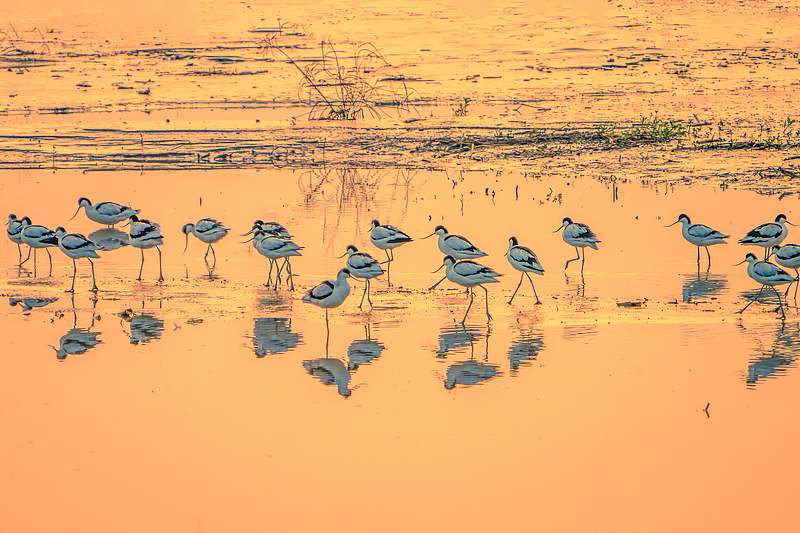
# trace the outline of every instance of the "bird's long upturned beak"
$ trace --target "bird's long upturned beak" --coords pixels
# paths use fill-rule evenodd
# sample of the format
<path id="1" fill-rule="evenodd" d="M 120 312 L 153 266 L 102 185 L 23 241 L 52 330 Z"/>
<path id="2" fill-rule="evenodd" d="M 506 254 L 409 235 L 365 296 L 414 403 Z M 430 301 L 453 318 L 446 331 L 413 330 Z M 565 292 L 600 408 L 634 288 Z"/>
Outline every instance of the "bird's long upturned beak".
<path id="1" fill-rule="evenodd" d="M 444 262 L 441 266 L 434 271 L 430 273 L 435 273 L 439 271 L 440 270 L 445 266 Z"/>
<path id="2" fill-rule="evenodd" d="M 555 233 L 562 230 L 564 227 L 563 225 L 556 230 L 551 233 Z"/>
<path id="3" fill-rule="evenodd" d="M 340 256 L 337 256 L 334 258 L 339 259 L 340 259 L 348 255 L 348 254 L 346 251 L 344 254 Z"/>
<path id="4" fill-rule="evenodd" d="M 737 266 L 742 264 L 746 262 L 747 261 L 746 259 L 744 260 L 739 263 L 733 265 L 733 266 Z"/>
<path id="5" fill-rule="evenodd" d="M 670 227 L 675 224 L 676 224 L 681 221 L 679 220 L 677 220 L 671 224 L 664 226 L 665 227 Z"/>
<path id="6" fill-rule="evenodd" d="M 184 254 L 188 248 L 188 234 L 185 235 L 186 239 L 186 243 L 185 248 L 183 252 Z"/>
<path id="7" fill-rule="evenodd" d="M 70 220 L 74 219 L 77 215 L 81 208 L 81 206 L 79 206 L 74 215 L 68 220 Z"/>
<path id="8" fill-rule="evenodd" d="M 427 236 L 422 238 L 422 239 L 426 239 L 435 235 L 437 234 L 435 232 Z"/>
<path id="9" fill-rule="evenodd" d="M 249 235 L 253 233 L 254 229 L 251 228 L 251 230 L 244 234 L 239 235 L 241 236 L 245 236 Z"/>

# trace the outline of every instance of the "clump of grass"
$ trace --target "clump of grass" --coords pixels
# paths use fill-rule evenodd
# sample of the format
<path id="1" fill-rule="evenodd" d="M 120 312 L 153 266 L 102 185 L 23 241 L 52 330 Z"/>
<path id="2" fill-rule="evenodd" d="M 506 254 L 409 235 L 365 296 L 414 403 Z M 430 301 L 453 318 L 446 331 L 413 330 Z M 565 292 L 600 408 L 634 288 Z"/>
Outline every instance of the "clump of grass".
<path id="1" fill-rule="evenodd" d="M 283 33 L 284 24 L 277 31 L 261 39 L 259 43 L 264 52 L 281 58 L 296 69 L 300 75 L 298 95 L 302 102 L 310 108 L 309 119 L 340 120 L 352 120 L 369 116 L 377 118 L 386 113 L 381 108 L 390 107 L 402 111 L 412 110 L 411 97 L 414 91 L 407 86 L 405 77 L 398 72 L 372 43 L 337 44 L 330 40 L 324 40 L 319 43 L 318 55 L 310 57 L 301 57 L 297 51 L 307 49 L 285 44 L 289 36 L 303 35 Z M 350 46 L 346 52 L 341 49 L 345 46 Z"/>
<path id="2" fill-rule="evenodd" d="M 0 56 L 18 56 L 43 55 L 50 52 L 50 47 L 43 33 L 37 27 L 30 31 L 38 33 L 38 38 L 29 39 L 21 36 L 12 24 L 8 24 L 8 28 L 0 28 Z M 53 33 L 53 30 L 47 30 L 47 33 Z"/>
<path id="3" fill-rule="evenodd" d="M 472 102 L 472 100 L 466 97 L 464 97 L 462 102 L 460 102 L 459 106 L 453 110 L 454 112 L 454 116 L 458 117 L 462 117 L 467 116 L 469 110 L 469 106 Z"/>

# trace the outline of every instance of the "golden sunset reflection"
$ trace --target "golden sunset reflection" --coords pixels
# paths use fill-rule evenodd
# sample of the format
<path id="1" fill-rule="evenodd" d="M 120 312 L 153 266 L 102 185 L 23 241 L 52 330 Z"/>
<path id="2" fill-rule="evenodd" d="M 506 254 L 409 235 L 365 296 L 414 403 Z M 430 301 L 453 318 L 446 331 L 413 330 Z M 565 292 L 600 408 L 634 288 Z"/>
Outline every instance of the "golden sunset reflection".
<path id="1" fill-rule="evenodd" d="M 0 186 L 3 215 L 85 236 L 103 248 L 93 263 L 98 291 L 87 258 L 77 258 L 74 295 L 72 261 L 55 246 L 31 256 L 9 236 L 0 243 L 0 330 L 6 345 L 0 353 L 0 523 L 4 531 L 548 531 L 786 531 L 792 529 L 800 463 L 790 451 L 800 435 L 800 311 L 791 286 L 777 285 L 786 319 L 771 288 L 740 314 L 761 287 L 740 263 L 748 252 L 762 258 L 765 248 L 737 244 L 748 231 L 781 215 L 800 225 L 797 197 L 799 3 L 573 2 L 551 4 L 503 0 L 307 2 L 133 2 L 22 0 L 0 4 Z M 394 248 L 360 309 L 364 281 L 351 277 L 345 303 L 326 310 L 324 285 L 311 306 L 302 296 L 344 268 L 348 244 L 384 263 L 389 255 L 370 240 L 373 220 L 402 229 L 413 241 Z M 446 271 L 434 231 L 439 224 L 487 253 L 473 260 L 502 274 L 471 300 L 463 285 L 447 279 L 430 291 Z M 160 228 L 163 282 L 159 282 L 159 251 L 129 246 L 131 226 L 96 224 L 78 204 L 81 197 L 127 205 Z M 246 234 L 256 221 L 281 223 L 300 248 L 277 286 L 261 238 Z M 707 254 L 682 237 L 681 214 L 731 236 Z M 562 236 L 564 217 L 589 226 L 600 241 L 597 250 L 586 247 L 584 268 Z M 527 281 L 517 271 L 506 257 L 511 236 L 536 254 L 545 272 Z M 230 230 L 204 259 L 208 244 L 181 228 L 206 218 L 218 220 Z M 365 91 L 346 103 L 329 100 L 349 89 Z M 784 244 L 800 242 L 791 224 Z"/>

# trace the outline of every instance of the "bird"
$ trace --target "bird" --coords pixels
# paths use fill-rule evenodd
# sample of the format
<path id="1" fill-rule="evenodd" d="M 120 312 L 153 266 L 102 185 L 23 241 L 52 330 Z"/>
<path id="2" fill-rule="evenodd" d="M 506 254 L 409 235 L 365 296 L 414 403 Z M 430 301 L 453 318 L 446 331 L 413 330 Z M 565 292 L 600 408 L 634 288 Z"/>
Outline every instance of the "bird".
<path id="1" fill-rule="evenodd" d="M 758 260 L 753 253 L 748 253 L 743 261 L 736 265 L 748 262 L 747 272 L 750 277 L 761 284 L 761 288 L 755 298 L 750 301 L 744 308 L 737 312 L 737 314 L 743 313 L 753 302 L 757 300 L 765 286 L 770 286 L 775 291 L 779 301 L 779 307 L 782 313 L 782 318 L 786 319 L 779 293 L 774 286 L 789 283 L 796 282 L 798 279 L 793 277 L 788 273 L 771 262 Z"/>
<path id="2" fill-rule="evenodd" d="M 184 254 L 188 246 L 188 235 L 191 233 L 202 242 L 208 244 L 207 250 L 204 256 L 205 261 L 210 250 L 215 262 L 216 259 L 212 244 L 217 242 L 227 235 L 229 230 L 221 223 L 216 220 L 209 218 L 202 218 L 195 224 L 188 223 L 182 227 L 182 231 L 186 237 L 186 244 Z"/>
<path id="3" fill-rule="evenodd" d="M 488 289 L 482 285 L 488 283 L 500 282 L 495 278 L 502 275 L 489 268 L 470 260 L 464 260 L 458 261 L 453 257 L 449 255 L 444 258 L 443 263 L 437 271 L 446 266 L 445 277 L 451 281 L 457 284 L 467 288 L 470 295 L 470 302 L 466 312 L 461 322 L 463 324 L 465 321 L 474 299 L 474 295 L 472 288 L 476 286 L 483 288 L 486 294 L 486 313 L 488 321 L 492 319 L 488 309 Z"/>
<path id="4" fill-rule="evenodd" d="M 260 229 L 266 233 L 275 233 L 282 238 L 291 240 L 292 236 L 284 226 L 277 222 L 264 222 L 259 219 L 254 221 L 251 230 L 240 236 L 246 236 L 252 234 L 255 230 Z"/>
<path id="5" fill-rule="evenodd" d="M 328 325 L 328 309 L 340 306 L 348 296 L 350 292 L 350 287 L 347 280 L 351 275 L 350 269 L 342 268 L 338 273 L 335 280 L 326 280 L 306 292 L 302 299 L 303 302 L 312 304 L 325 309 L 326 329 Z"/>
<path id="6" fill-rule="evenodd" d="M 139 275 L 136 281 L 141 281 L 141 277 L 144 261 L 144 249 L 155 247 L 159 255 L 159 282 L 164 281 L 162 270 L 161 252 L 159 246 L 163 244 L 164 237 L 162 236 L 159 225 L 146 219 L 140 219 L 135 215 L 130 216 L 130 223 L 129 238 L 131 246 L 140 249 L 142 258 Z"/>
<path id="7" fill-rule="evenodd" d="M 788 236 L 788 230 L 784 224 L 795 225 L 788 222 L 784 214 L 780 214 L 776 217 L 775 222 L 761 224 L 746 234 L 747 235 L 738 241 L 740 244 L 749 245 L 761 246 L 765 248 L 765 260 L 769 259 L 770 251 L 774 245 L 778 245 Z"/>
<path id="8" fill-rule="evenodd" d="M 271 282 L 271 274 L 273 266 L 278 259 L 283 258 L 285 263 L 277 270 L 275 288 L 280 281 L 280 271 L 285 266 L 287 267 L 288 277 L 290 284 L 290 289 L 294 290 L 289 256 L 302 256 L 300 252 L 304 247 L 298 245 L 288 239 L 280 237 L 277 232 L 265 232 L 259 228 L 254 230 L 253 245 L 256 250 L 270 261 L 270 268 L 268 274 L 268 280 L 265 286 L 269 286 Z"/>
<path id="9" fill-rule="evenodd" d="M 74 219 L 77 215 L 81 208 L 84 208 L 86 216 L 94 222 L 112 227 L 118 223 L 130 219 L 130 217 L 137 215 L 140 211 L 129 206 L 124 206 L 114 202 L 102 202 L 92 205 L 89 199 L 82 197 L 77 201 L 79 206 L 75 214 L 70 220 Z"/>
<path id="10" fill-rule="evenodd" d="M 352 376 L 342 360 L 334 358 L 325 357 L 311 360 L 306 360 L 302 363 L 304 368 L 308 374 L 317 378 L 323 383 L 327 385 L 335 385 L 339 394 L 344 397 L 348 397 L 352 394 L 352 390 L 348 387 Z"/>
<path id="11" fill-rule="evenodd" d="M 22 264 L 21 251 L 21 246 L 22 242 L 21 235 L 22 229 L 26 226 L 32 224 L 28 216 L 18 220 L 15 214 L 9 214 L 7 224 L 7 235 L 9 239 L 18 246 L 19 259 L 20 263 L 18 264 Z M 30 248 L 29 250 L 29 256 L 30 254 Z"/>
<path id="12" fill-rule="evenodd" d="M 361 301 L 358 307 L 361 308 L 365 296 L 371 308 L 373 306 L 369 296 L 369 280 L 385 273 L 381 267 L 379 262 L 370 255 L 359 251 L 354 245 L 348 245 L 345 254 L 348 256 L 346 265 L 352 277 L 366 280 L 365 289 Z"/>
<path id="13" fill-rule="evenodd" d="M 581 272 L 583 273 L 585 258 L 585 249 L 582 258 L 578 248 L 590 247 L 596 250 L 598 249 L 597 244 L 601 242 L 594 233 L 587 225 L 580 223 L 574 223 L 570 218 L 565 217 L 562 222 L 562 226 L 553 233 L 563 230 L 562 237 L 565 242 L 576 249 L 577 257 L 566 262 L 565 267 L 565 271 L 568 267 L 569 263 L 581 259 Z"/>
<path id="14" fill-rule="evenodd" d="M 724 239 L 731 237 L 702 224 L 692 224 L 690 218 L 685 214 L 681 214 L 675 222 L 664 227 L 669 227 L 680 222 L 682 225 L 682 236 L 689 242 L 697 247 L 697 263 L 700 264 L 700 247 L 705 247 L 708 257 L 709 269 L 711 261 L 710 254 L 707 246 L 718 244 L 727 244 Z"/>
<path id="15" fill-rule="evenodd" d="M 387 256 L 387 264 L 393 261 L 393 249 L 414 240 L 397 227 L 390 225 L 382 225 L 377 219 L 372 219 L 371 226 L 370 239 L 373 245 L 380 249 L 384 250 Z"/>
<path id="16" fill-rule="evenodd" d="M 74 286 L 77 270 L 75 259 L 83 258 L 87 258 L 91 266 L 93 286 L 91 290 L 97 293 L 98 289 L 96 285 L 92 258 L 101 258 L 96 252 L 102 248 L 81 234 L 75 233 L 67 233 L 63 227 L 58 227 L 55 231 L 58 238 L 58 246 L 61 251 L 73 260 L 73 278 L 71 288 L 65 292 L 70 292 L 74 293 Z"/>
<path id="17" fill-rule="evenodd" d="M 26 244 L 33 250 L 34 258 L 34 265 L 36 260 L 36 250 L 40 248 L 44 248 L 48 254 L 51 270 L 52 268 L 52 256 L 47 248 L 58 246 L 58 239 L 54 231 L 49 229 L 44 226 L 27 224 L 23 228 L 20 234 L 22 242 Z M 20 265 L 26 262 L 30 258 L 30 253 L 27 259 L 20 263 Z"/>
<path id="18" fill-rule="evenodd" d="M 506 254 L 509 262 L 516 270 L 521 271 L 521 276 L 520 281 L 511 298 L 508 303 L 511 304 L 516 294 L 522 283 L 525 276 L 527 276 L 533 288 L 536 299 L 535 304 L 541 304 L 535 289 L 535 287 L 529 273 L 534 273 L 540 275 L 544 275 L 544 270 L 535 253 L 528 248 L 518 244 L 518 240 L 512 236 L 509 240 L 509 248 Z"/>
<path id="19" fill-rule="evenodd" d="M 798 277 L 798 268 L 800 268 L 800 245 L 794 244 L 788 244 L 784 245 L 776 245 L 772 248 L 775 260 L 777 264 L 784 268 L 790 268 L 795 270 L 796 277 Z M 789 287 L 787 287 L 787 290 L 784 296 L 788 295 Z M 797 286 L 796 284 L 795 299 L 797 294 Z"/>
<path id="20" fill-rule="evenodd" d="M 462 236 L 448 233 L 447 229 L 441 225 L 436 225 L 435 232 L 423 238 L 426 239 L 434 235 L 438 235 L 438 246 L 441 252 L 446 256 L 450 256 L 456 259 L 474 259 L 488 255 L 473 245 L 469 240 Z M 432 290 L 448 277 L 445 276 L 428 289 Z"/>

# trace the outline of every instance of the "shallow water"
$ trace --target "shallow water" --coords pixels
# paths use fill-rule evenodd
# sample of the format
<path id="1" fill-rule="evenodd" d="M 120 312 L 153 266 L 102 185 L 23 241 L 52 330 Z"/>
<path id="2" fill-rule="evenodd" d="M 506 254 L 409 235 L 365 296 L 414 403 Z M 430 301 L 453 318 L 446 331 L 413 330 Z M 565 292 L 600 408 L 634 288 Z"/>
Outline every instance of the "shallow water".
<path id="1" fill-rule="evenodd" d="M 435 156 L 414 150 L 435 131 L 554 128 L 595 121 L 633 122 L 652 115 L 747 128 L 779 123 L 795 111 L 797 4 L 723 2 L 710 5 L 578 2 L 551 8 L 524 2 L 362 3 L 181 2 L 107 6 L 90 1 L 69 5 L 41 0 L 4 5 L 4 35 L 37 54 L 21 66 L 0 53 L 0 82 L 8 94 L 0 103 L 0 212 L 86 234 L 110 247 L 95 264 L 99 292 L 92 293 L 89 265 L 81 259 L 73 297 L 71 263 L 58 249 L 18 268 L 18 248 L 5 238 L 0 245 L 0 333 L 0 522 L 11 531 L 453 531 L 787 531 L 794 526 L 800 463 L 790 451 L 798 436 L 800 316 L 792 288 L 784 321 L 772 292 L 736 315 L 759 290 L 739 263 L 751 249 L 735 244 L 748 230 L 783 213 L 797 223 L 793 179 L 765 180 L 757 171 L 788 164 L 794 150 L 693 152 L 670 144 L 486 160 L 481 152 Z M 372 41 L 418 92 L 415 113 L 346 125 L 304 121 L 292 68 L 263 55 L 254 41 L 279 21 L 298 25 L 292 43 L 305 48 L 329 36 L 338 43 Z M 301 301 L 304 291 L 336 274 L 348 244 L 384 259 L 368 240 L 371 219 L 401 227 L 416 240 L 396 250 L 390 274 L 371 282 L 372 307 L 357 308 L 364 286 L 355 280 L 347 302 L 329 313 Z M 74 214 L 80 197 L 128 203 L 162 226 L 164 283 L 158 283 L 158 253 L 146 250 L 142 282 L 135 281 L 142 257 L 121 234 Z M 464 324 L 469 296 L 447 281 L 431 292 L 442 258 L 431 232 L 440 223 L 488 253 L 479 261 L 504 275 L 486 293 L 478 288 Z M 242 236 L 256 219 L 281 221 L 305 249 L 292 262 L 294 289 L 265 287 L 268 264 Z M 671 224 L 682 212 L 731 236 L 729 245 L 711 247 L 711 267 Z M 536 252 L 547 273 L 533 278 L 541 306 L 526 280 L 509 306 L 520 276 L 504 258 L 510 235 Z M 185 253 L 182 225 L 205 217 L 221 219 L 232 232 L 215 246 L 216 264 L 206 266 L 204 245 L 191 236 Z M 588 252 L 583 272 L 557 231 L 564 216 L 589 224 L 603 242 Z M 464 96 L 476 100 L 466 118 L 452 115 Z M 402 147 L 371 151 L 375 139 L 396 138 Z"/>
<path id="2" fill-rule="evenodd" d="M 19 530 L 50 529 L 55 522 L 100 530 L 260 530 L 268 514 L 270 527 L 286 530 L 346 529 L 481 528 L 571 530 L 782 529 L 795 495 L 791 481 L 799 466 L 781 446 L 797 438 L 799 317 L 793 306 L 785 322 L 776 319 L 774 295 L 736 315 L 757 288 L 737 263 L 748 250 L 736 244 L 712 247 L 712 270 L 696 269 L 695 249 L 681 238 L 679 227 L 663 228 L 681 212 L 748 212 L 742 222 L 720 215 L 706 222 L 736 237 L 782 210 L 793 221 L 792 200 L 702 186 L 665 188 L 640 183 L 620 184 L 616 198 L 605 184 L 590 180 L 534 179 L 515 173 L 506 174 L 421 172 L 332 171 L 327 178 L 286 170 L 181 174 L 96 174 L 31 172 L 4 174 L 4 197 L 38 222 L 65 224 L 77 205 L 74 190 L 97 190 L 97 200 L 119 196 L 119 183 L 159 183 L 131 191 L 130 202 L 164 227 L 164 284 L 157 284 L 156 252 L 147 250 L 143 282 L 136 282 L 140 253 L 124 246 L 95 261 L 100 291 L 94 300 L 88 270 L 80 261 L 74 299 L 64 292 L 72 281 L 69 260 L 55 250 L 51 276 L 46 256 L 40 253 L 35 272 L 14 267 L 17 247 L 3 240 L 3 296 L 30 299 L 5 308 L 0 319 L 7 347 L 0 359 L 7 380 L 2 390 L 4 500 L 7 520 Z M 371 217 L 400 226 L 417 240 L 396 250 L 391 287 L 381 277 L 372 283 L 373 310 L 357 308 L 363 285 L 356 282 L 344 306 L 331 310 L 328 346 L 323 311 L 299 301 L 305 289 L 337 272 L 347 243 L 380 257 L 367 240 Z M 447 283 L 429 293 L 441 256 L 433 239 L 422 240 L 439 222 L 468 237 L 490 255 L 480 260 L 505 275 L 489 288 L 491 321 L 487 323 L 480 289 L 465 325 L 459 324 L 469 298 Z M 293 263 L 295 290 L 264 288 L 267 262 L 234 234 L 244 233 L 255 218 L 282 220 L 305 250 Z M 511 232 L 537 252 L 547 272 L 534 280 L 543 305 L 537 305 L 526 281 L 511 306 L 506 303 L 520 279 L 503 256 Z M 562 217 L 577 214 L 601 236 L 600 250 L 588 250 L 583 279 L 575 262 L 564 274 L 563 265 L 574 253 L 555 231 Z M 185 255 L 181 224 L 205 215 L 223 219 L 234 231 L 216 246 L 217 265 L 210 275 L 202 259 L 205 247 L 192 237 Z M 81 213 L 67 227 L 88 234 L 98 228 Z M 26 512 L 31 501 L 49 501 L 47 514 Z M 788 510 L 754 517 L 753 505 Z M 252 185 L 245 191 L 226 187 L 237 180 Z M 479 510 L 464 501 L 481 498 Z M 661 516 L 668 507 L 684 511 Z"/>

